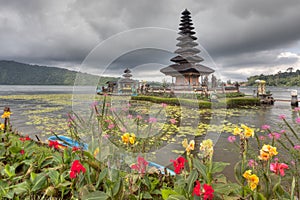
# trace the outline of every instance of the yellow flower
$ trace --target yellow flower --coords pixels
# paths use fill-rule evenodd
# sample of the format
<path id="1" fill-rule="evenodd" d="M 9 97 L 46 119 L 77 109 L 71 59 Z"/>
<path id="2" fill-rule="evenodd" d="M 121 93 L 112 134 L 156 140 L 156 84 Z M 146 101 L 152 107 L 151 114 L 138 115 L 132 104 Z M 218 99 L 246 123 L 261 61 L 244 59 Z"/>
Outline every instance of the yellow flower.
<path id="1" fill-rule="evenodd" d="M 189 152 L 192 150 L 194 150 L 195 142 L 194 140 L 191 140 L 189 144 L 186 148 L 186 151 Z"/>
<path id="2" fill-rule="evenodd" d="M 129 134 L 131 133 L 125 133 L 120 137 L 122 138 L 122 142 L 125 144 L 131 143 L 129 144 L 134 144 L 135 142 L 136 137 L 134 133 Z"/>
<path id="3" fill-rule="evenodd" d="M 213 151 L 213 143 L 211 139 L 206 139 L 208 140 L 203 140 L 201 144 L 200 145 L 200 151 L 204 151 L 204 155 L 207 156 L 212 157 L 214 149 Z"/>
<path id="4" fill-rule="evenodd" d="M 269 153 L 263 152 L 265 151 L 260 150 L 260 155 L 257 157 L 261 160 L 265 160 L 266 161 L 270 159 L 270 157 Z"/>
<path id="5" fill-rule="evenodd" d="M 247 179 L 248 183 L 249 186 L 252 191 L 256 188 L 259 182 L 259 177 L 258 179 L 257 175 L 251 173 L 253 172 L 250 170 L 248 170 L 244 172 L 243 177 Z"/>
<path id="6" fill-rule="evenodd" d="M 134 144 L 135 142 L 135 137 L 130 137 L 129 140 L 130 144 Z"/>
<path id="7" fill-rule="evenodd" d="M 208 140 L 203 140 L 201 144 L 200 145 L 200 150 L 202 150 L 202 151 L 206 149 L 210 149 L 213 148 L 213 143 L 211 139 L 206 139 Z"/>
<path id="8" fill-rule="evenodd" d="M 247 179 L 251 176 L 252 170 L 248 170 L 244 172 L 243 177 Z"/>
<path id="9" fill-rule="evenodd" d="M 194 140 L 191 140 L 189 144 L 187 139 L 184 139 L 182 143 L 183 147 L 187 149 L 186 150 L 188 153 L 192 150 L 194 150 L 195 142 Z"/>
<path id="10" fill-rule="evenodd" d="M 0 130 L 4 130 L 5 126 L 5 125 L 0 123 Z"/>
<path id="11" fill-rule="evenodd" d="M 248 177 L 250 178 L 246 179 L 248 180 L 248 184 L 250 187 L 252 191 L 256 188 L 259 182 L 259 177 L 258 179 L 257 175 L 254 174 Z"/>
<path id="12" fill-rule="evenodd" d="M 1 117 L 2 118 L 10 118 L 10 116 L 12 113 L 8 111 L 5 111 Z"/>
<path id="13" fill-rule="evenodd" d="M 247 138 L 251 137 L 249 136 L 253 137 L 254 135 L 254 130 L 244 125 L 243 129 L 244 127 L 244 136 Z"/>
<path id="14" fill-rule="evenodd" d="M 122 138 L 122 142 L 125 144 L 128 144 L 130 135 L 129 133 L 125 133 L 120 137 Z"/>
<path id="15" fill-rule="evenodd" d="M 240 128 L 236 127 L 235 128 L 233 132 L 233 135 L 240 135 L 240 134 L 242 130 Z"/>

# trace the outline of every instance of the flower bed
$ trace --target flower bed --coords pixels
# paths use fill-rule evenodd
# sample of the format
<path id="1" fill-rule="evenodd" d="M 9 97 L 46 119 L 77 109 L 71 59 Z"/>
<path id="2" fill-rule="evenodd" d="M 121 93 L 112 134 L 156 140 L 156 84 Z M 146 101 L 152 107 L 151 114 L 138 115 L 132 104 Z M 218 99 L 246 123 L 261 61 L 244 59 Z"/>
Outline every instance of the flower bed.
<path id="1" fill-rule="evenodd" d="M 240 152 L 240 160 L 234 167 L 235 182 L 228 182 L 222 172 L 229 163 L 219 162 L 214 162 L 214 145 L 210 139 L 202 140 L 199 145 L 193 139 L 183 138 L 181 148 L 186 152 L 182 155 L 169 160 L 176 175 L 170 175 L 166 170 L 149 167 L 149 162 L 143 155 L 159 146 L 159 138 L 170 132 L 176 131 L 177 120 L 172 118 L 164 125 L 164 131 L 158 133 L 161 135 L 151 135 L 158 118 L 151 116 L 146 119 L 143 115 L 134 114 L 128 118 L 134 118 L 136 128 L 134 132 L 128 132 L 130 124 L 125 123 L 118 115 L 108 114 L 115 112 L 113 108 L 106 108 L 107 103 L 104 98 L 103 102 L 92 104 L 94 113 L 91 117 L 96 118 L 100 128 L 94 133 L 87 151 L 80 148 L 67 148 L 63 143 L 50 141 L 47 147 L 34 141 L 29 137 L 20 136 L 11 132 L 10 123 L 10 110 L 6 109 L 2 116 L 4 123 L 0 125 L 1 130 L 0 137 L 0 197 L 10 199 L 48 199 L 52 198 L 59 199 L 296 199 L 300 196 L 299 181 L 300 143 L 298 125 L 300 121 L 298 107 L 293 111 L 297 116 L 294 127 L 286 120 L 285 116 L 281 115 L 282 124 L 278 131 L 273 131 L 269 125 L 262 126 L 259 133 L 255 133 L 253 128 L 243 124 L 235 128 L 232 135 L 228 136 L 228 141 L 237 146 Z M 70 115 L 69 122 L 70 131 L 72 138 L 81 141 L 77 133 L 92 127 L 87 120 L 75 115 Z M 117 162 L 121 152 L 112 151 L 104 157 L 103 146 L 107 141 L 118 147 L 117 151 L 125 152 L 137 159 L 132 165 L 122 166 Z M 250 141 L 258 144 L 254 147 L 250 147 Z M 141 132 L 148 137 L 141 137 Z M 154 143 L 149 143 L 149 136 Z M 162 108 L 168 105 L 162 104 Z M 115 155 L 117 159 L 113 159 Z"/>

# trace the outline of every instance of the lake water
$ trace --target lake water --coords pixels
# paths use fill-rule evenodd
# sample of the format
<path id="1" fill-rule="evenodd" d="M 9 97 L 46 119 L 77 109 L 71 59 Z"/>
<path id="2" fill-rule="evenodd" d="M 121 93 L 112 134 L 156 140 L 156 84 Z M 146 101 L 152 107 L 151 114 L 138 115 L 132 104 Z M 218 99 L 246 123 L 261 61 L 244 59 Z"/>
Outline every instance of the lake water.
<path id="1" fill-rule="evenodd" d="M 13 113 L 11 120 L 13 127 L 24 135 L 28 135 L 33 139 L 35 135 L 44 140 L 53 131 L 58 133 L 66 131 L 67 117 L 67 113 L 72 111 L 74 98 L 73 94 L 87 94 L 87 98 L 95 89 L 95 87 L 51 86 L 14 86 L 0 85 L 0 108 L 2 109 L 6 106 L 10 107 Z M 294 120 L 296 116 L 289 102 L 276 101 L 273 106 L 262 106 L 257 109 L 253 110 L 252 109 L 244 110 L 243 113 L 237 116 L 228 116 L 224 118 L 238 124 L 242 123 L 249 124 L 259 127 L 264 124 L 268 124 L 272 126 L 278 126 L 281 120 L 277 117 L 281 114 L 286 115 L 288 120 Z M 228 162 L 233 162 L 237 160 L 238 155 L 238 151 L 233 152 L 227 141 L 228 135 L 224 134 L 219 137 L 215 146 L 215 158 L 218 160 Z M 291 99 L 291 91 L 296 89 L 300 95 L 300 88 L 279 88 L 271 87 L 266 90 L 270 90 L 275 99 Z M 253 91 L 256 87 L 243 87 L 239 89 L 247 95 L 253 95 Z M 165 159 L 162 154 L 159 163 L 166 165 L 169 163 L 169 159 Z"/>

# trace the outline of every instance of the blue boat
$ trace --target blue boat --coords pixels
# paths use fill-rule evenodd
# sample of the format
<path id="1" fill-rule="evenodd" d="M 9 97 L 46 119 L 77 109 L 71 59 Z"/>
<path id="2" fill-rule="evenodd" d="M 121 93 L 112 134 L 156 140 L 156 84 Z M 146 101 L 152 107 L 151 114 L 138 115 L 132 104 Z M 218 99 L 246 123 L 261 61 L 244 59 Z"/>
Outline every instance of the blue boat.
<path id="1" fill-rule="evenodd" d="M 88 148 L 88 144 L 84 143 L 80 143 L 73 139 L 69 137 L 61 135 L 54 135 L 56 136 L 51 136 L 47 139 L 50 141 L 57 141 L 62 145 L 66 146 L 70 148 L 74 147 L 83 148 L 83 150 L 87 150 Z M 153 162 L 149 161 L 148 164 L 149 167 L 154 167 L 158 169 L 163 175 L 165 172 L 164 168 L 166 168 L 166 171 L 171 175 L 175 175 L 175 172 L 163 166 Z"/>
<path id="2" fill-rule="evenodd" d="M 54 135 L 56 136 L 51 136 L 47 139 L 50 141 L 57 141 L 62 145 L 72 148 L 73 147 L 83 148 L 83 150 L 87 150 L 88 149 L 88 145 L 85 143 L 80 143 L 75 140 L 74 140 L 71 138 L 66 136 L 60 135 Z"/>

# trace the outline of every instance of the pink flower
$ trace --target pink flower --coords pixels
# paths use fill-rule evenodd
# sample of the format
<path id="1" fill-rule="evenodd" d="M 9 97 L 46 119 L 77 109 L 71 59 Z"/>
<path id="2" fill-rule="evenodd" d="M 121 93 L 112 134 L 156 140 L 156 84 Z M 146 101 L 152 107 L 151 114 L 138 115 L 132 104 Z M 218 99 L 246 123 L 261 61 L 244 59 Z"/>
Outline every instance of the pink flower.
<path id="1" fill-rule="evenodd" d="M 295 145 L 294 148 L 296 150 L 300 150 L 300 145 Z"/>
<path id="2" fill-rule="evenodd" d="M 279 174 L 282 176 L 286 175 L 285 174 L 284 170 L 287 169 L 289 169 L 288 165 L 284 163 L 279 163 L 276 161 L 275 163 L 271 163 L 270 166 L 270 171 L 271 171 L 278 175 Z"/>
<path id="3" fill-rule="evenodd" d="M 134 117 L 130 114 L 128 114 L 127 117 L 128 119 L 132 119 Z"/>
<path id="4" fill-rule="evenodd" d="M 161 105 L 164 109 L 165 107 L 166 109 L 167 105 L 166 103 L 162 103 Z"/>
<path id="5" fill-rule="evenodd" d="M 131 104 L 129 103 L 126 105 L 129 107 L 131 107 Z"/>
<path id="6" fill-rule="evenodd" d="M 141 115 L 137 115 L 136 117 L 139 121 L 140 119 L 141 121 L 142 117 Z"/>
<path id="7" fill-rule="evenodd" d="M 268 134 L 269 138 L 271 139 L 275 138 L 273 139 L 278 140 L 279 139 L 281 135 L 278 133 L 275 132 L 273 133 Z"/>
<path id="8" fill-rule="evenodd" d="M 248 161 L 248 166 L 251 167 L 257 166 L 258 164 L 255 160 L 251 159 Z"/>
<path id="9" fill-rule="evenodd" d="M 280 117 L 279 118 L 283 120 L 286 119 L 286 115 L 282 114 L 278 116 Z"/>
<path id="10" fill-rule="evenodd" d="M 113 124 L 109 124 L 108 127 L 108 129 L 112 129 L 116 126 Z"/>
<path id="11" fill-rule="evenodd" d="M 282 130 L 281 129 L 280 134 L 285 134 L 286 132 L 286 130 Z"/>
<path id="12" fill-rule="evenodd" d="M 226 139 L 231 143 L 234 143 L 232 142 L 236 141 L 236 137 L 234 136 L 230 136 Z"/>
<path id="13" fill-rule="evenodd" d="M 132 165 L 131 164 L 131 169 L 135 170 L 142 174 L 145 174 L 146 170 L 146 168 L 148 165 L 149 164 L 143 157 L 139 156 L 137 158 L 137 163 Z"/>
<path id="14" fill-rule="evenodd" d="M 294 111 L 298 112 L 299 110 L 300 112 L 300 107 L 296 107 L 295 109 L 294 107 Z"/>
<path id="15" fill-rule="evenodd" d="M 296 123 L 300 124 L 300 118 L 299 116 L 296 120 Z"/>
<path id="16" fill-rule="evenodd" d="M 265 124 L 266 125 L 262 125 L 261 129 L 263 130 L 267 130 L 270 129 L 270 126 Z"/>
<path id="17" fill-rule="evenodd" d="M 104 120 L 106 123 L 110 123 L 111 121 L 108 119 Z"/>
<path id="18" fill-rule="evenodd" d="M 125 127 L 122 127 L 121 130 L 121 132 L 126 132 L 127 131 Z"/>
<path id="19" fill-rule="evenodd" d="M 265 136 L 259 136 L 260 141 L 261 140 L 265 140 Z"/>
<path id="20" fill-rule="evenodd" d="M 172 119 L 174 118 L 170 119 L 170 123 L 173 124 L 177 123 L 176 122 L 176 119 Z"/>
<path id="21" fill-rule="evenodd" d="M 148 121 L 150 122 L 148 123 L 156 123 L 157 121 L 157 119 L 153 117 L 150 117 Z"/>

